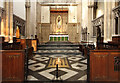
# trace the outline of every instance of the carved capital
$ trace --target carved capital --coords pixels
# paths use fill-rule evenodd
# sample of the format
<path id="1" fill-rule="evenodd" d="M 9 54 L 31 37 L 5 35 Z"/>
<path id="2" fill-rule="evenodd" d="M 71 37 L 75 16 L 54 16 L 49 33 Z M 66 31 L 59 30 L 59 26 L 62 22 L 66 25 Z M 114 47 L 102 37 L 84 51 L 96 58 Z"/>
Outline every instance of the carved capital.
<path id="1" fill-rule="evenodd" d="M 25 6 L 26 8 L 30 8 L 31 7 L 30 2 L 26 2 Z"/>

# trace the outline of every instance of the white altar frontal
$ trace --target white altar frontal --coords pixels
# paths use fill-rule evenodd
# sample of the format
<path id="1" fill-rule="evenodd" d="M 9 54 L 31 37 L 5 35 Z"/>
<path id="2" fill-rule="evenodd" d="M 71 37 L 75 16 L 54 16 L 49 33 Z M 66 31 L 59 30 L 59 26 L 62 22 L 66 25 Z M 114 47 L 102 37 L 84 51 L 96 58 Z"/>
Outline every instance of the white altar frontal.
<path id="1" fill-rule="evenodd" d="M 52 41 L 69 41 L 69 37 L 68 34 L 50 34 L 49 36 L 49 40 Z"/>

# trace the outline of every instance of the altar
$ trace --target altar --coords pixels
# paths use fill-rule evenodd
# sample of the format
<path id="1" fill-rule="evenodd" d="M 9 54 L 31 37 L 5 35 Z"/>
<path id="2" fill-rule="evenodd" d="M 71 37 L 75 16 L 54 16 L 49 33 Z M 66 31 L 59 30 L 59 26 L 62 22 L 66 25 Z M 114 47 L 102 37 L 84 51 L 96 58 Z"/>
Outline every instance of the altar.
<path id="1" fill-rule="evenodd" d="M 49 37 L 49 41 L 68 41 L 69 39 L 69 38 L 68 34 L 50 34 Z"/>

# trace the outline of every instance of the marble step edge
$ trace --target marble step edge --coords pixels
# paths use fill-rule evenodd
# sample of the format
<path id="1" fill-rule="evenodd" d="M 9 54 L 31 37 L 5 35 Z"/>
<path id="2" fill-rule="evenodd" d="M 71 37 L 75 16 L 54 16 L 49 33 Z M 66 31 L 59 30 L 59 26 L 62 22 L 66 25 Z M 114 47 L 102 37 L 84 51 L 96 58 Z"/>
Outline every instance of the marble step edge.
<path id="1" fill-rule="evenodd" d="M 79 45 L 39 45 L 36 47 L 67 47 L 65 46 L 70 47 L 79 47 Z"/>
<path id="2" fill-rule="evenodd" d="M 37 50 L 79 50 L 79 48 L 37 48 Z"/>
<path id="3" fill-rule="evenodd" d="M 74 55 L 78 55 L 82 53 L 43 53 L 33 52 L 33 54 L 37 54 L 44 55 L 50 55 L 59 54 L 68 55 L 72 55 L 70 54 Z"/>

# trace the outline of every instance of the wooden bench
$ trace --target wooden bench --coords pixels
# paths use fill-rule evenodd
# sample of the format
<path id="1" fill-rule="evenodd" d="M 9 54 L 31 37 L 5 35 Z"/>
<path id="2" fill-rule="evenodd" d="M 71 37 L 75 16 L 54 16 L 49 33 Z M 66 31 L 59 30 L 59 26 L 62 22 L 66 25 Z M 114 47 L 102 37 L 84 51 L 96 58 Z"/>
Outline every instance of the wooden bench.
<path id="1" fill-rule="evenodd" d="M 28 50 L 28 57 L 29 59 L 33 57 L 33 52 L 32 41 L 29 39 L 17 39 L 17 42 L 20 42 L 21 46 L 21 48 L 23 51 L 26 47 Z"/>
<path id="2" fill-rule="evenodd" d="M 120 61 L 119 63 L 120 59 L 120 50 L 91 50 L 90 53 L 90 76 L 89 74 L 90 79 L 88 80 L 93 81 L 99 81 L 99 82 L 101 81 L 106 82 L 104 81 L 111 82 L 116 82 L 120 81 Z M 116 59 L 117 57 L 118 59 Z M 119 59 L 119 61 L 117 60 Z"/>
<path id="3" fill-rule="evenodd" d="M 94 50 L 95 48 L 96 47 L 92 44 L 87 44 L 83 43 L 85 44 L 81 44 L 79 45 L 79 49 L 83 54 L 86 58 L 90 55 L 89 54 L 90 50 Z"/>
<path id="4" fill-rule="evenodd" d="M 112 37 L 112 41 L 108 42 L 109 43 L 104 43 L 102 42 L 98 44 L 96 49 L 108 49 L 109 50 L 120 49 L 120 36 L 114 36 L 116 37 Z"/>
<path id="5" fill-rule="evenodd" d="M 13 82 L 11 83 L 16 82 L 14 83 L 22 82 L 27 79 L 28 71 L 28 60 L 32 55 L 33 50 L 30 38 L 29 40 L 25 39 L 18 39 L 14 38 L 13 41 L 13 43 L 8 43 L 3 41 L 5 40 L 2 41 L 0 45 L 4 46 L 3 47 L 0 51 L 0 58 L 1 56 L 0 60 L 2 75 L 1 74 L 2 78 L 2 81 L 5 82 Z"/>
<path id="6" fill-rule="evenodd" d="M 21 48 L 20 42 L 16 42 L 14 39 L 13 43 L 4 42 L 5 37 L 4 39 L 4 37 L 1 38 L 0 36 L 0 39 L 3 41 L 0 42 L 1 50 L 20 50 Z"/>
<path id="7" fill-rule="evenodd" d="M 24 81 L 25 79 L 25 61 L 26 63 L 25 58 L 25 50 L 0 50 L 0 69 L 2 72 L 2 76 L 1 74 L 2 78 L 2 82 L 11 82 L 12 83 L 12 81 L 17 83 L 20 82 Z"/>

